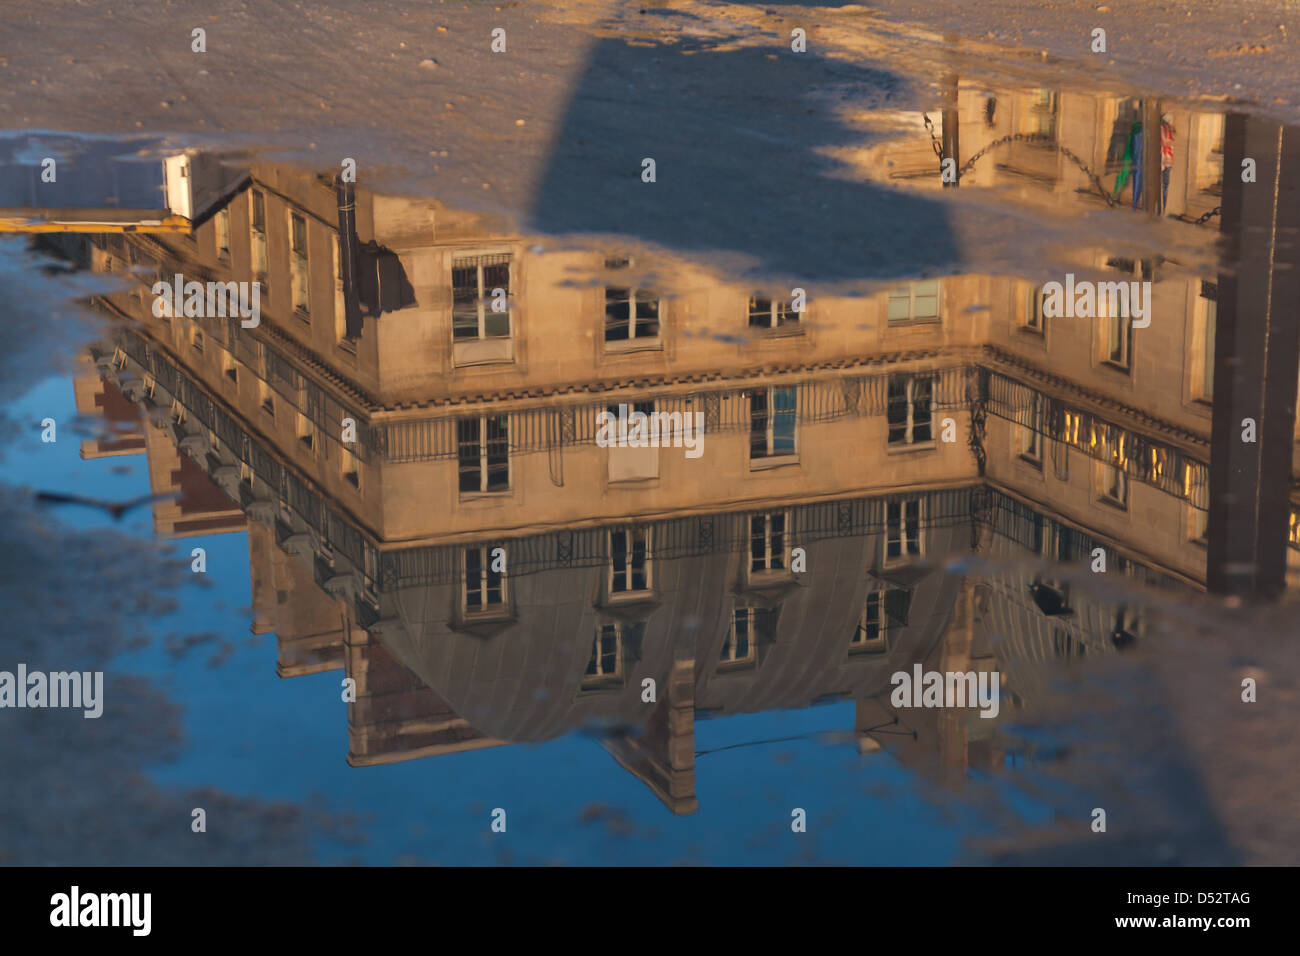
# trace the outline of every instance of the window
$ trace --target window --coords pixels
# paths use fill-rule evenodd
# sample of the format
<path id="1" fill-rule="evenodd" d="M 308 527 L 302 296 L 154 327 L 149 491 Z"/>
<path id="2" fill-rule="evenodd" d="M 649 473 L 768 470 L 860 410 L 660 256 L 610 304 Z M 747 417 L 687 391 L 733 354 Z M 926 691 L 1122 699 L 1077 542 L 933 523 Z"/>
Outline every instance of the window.
<path id="1" fill-rule="evenodd" d="M 457 423 L 459 478 L 459 491 L 464 494 L 505 492 L 509 490 L 509 451 L 508 416 L 498 415 L 459 419 Z"/>
<path id="2" fill-rule="evenodd" d="M 215 244 L 218 258 L 222 260 L 230 260 L 230 220 L 228 207 L 223 207 L 214 215 Z"/>
<path id="3" fill-rule="evenodd" d="M 291 291 L 295 312 L 305 315 L 310 313 L 310 279 L 308 255 L 307 225 L 305 218 L 295 213 L 290 213 L 291 235 L 291 257 L 292 261 L 291 282 Z"/>
<path id="4" fill-rule="evenodd" d="M 464 555 L 465 569 L 463 589 L 463 599 L 465 614 L 472 615 L 503 611 L 505 604 L 505 582 L 504 571 L 499 571 L 494 568 L 504 568 L 504 555 L 499 555 L 494 560 L 492 552 L 497 549 L 487 546 L 465 548 Z"/>
<path id="5" fill-rule="evenodd" d="M 1033 128 L 1031 132 L 1045 138 L 1054 139 L 1056 134 L 1057 94 L 1051 90 L 1038 89 L 1031 94 L 1031 106 L 1033 121 Z"/>
<path id="6" fill-rule="evenodd" d="M 1104 296 L 1098 293 L 1096 305 L 1097 315 L 1103 326 L 1102 360 L 1106 363 L 1128 372 L 1131 363 L 1132 325 L 1131 317 L 1125 314 L 1124 298 L 1119 299 L 1114 315 L 1109 314 L 1113 298 L 1109 295 Z M 1109 258 L 1106 265 L 1124 274 L 1126 279 L 1135 273 L 1137 265 L 1133 260 L 1121 258 Z M 1144 261 L 1143 268 L 1145 276 L 1146 265 Z"/>
<path id="7" fill-rule="evenodd" d="M 1041 287 L 1031 286 L 1025 289 L 1021 315 L 1022 315 L 1021 327 L 1027 331 L 1042 335 L 1044 331 L 1044 321 L 1042 305 L 1043 301 L 1043 295 Z"/>
<path id="8" fill-rule="evenodd" d="M 929 443 L 933 441 L 932 397 L 934 380 L 932 376 L 893 376 L 889 379 L 887 408 L 888 426 L 888 445 L 908 445 Z"/>
<path id="9" fill-rule="evenodd" d="M 769 388 L 752 391 L 750 395 L 751 405 L 751 459 L 761 459 L 792 456 L 796 453 L 795 434 L 797 405 L 796 390 L 792 388 Z"/>
<path id="10" fill-rule="evenodd" d="M 261 409 L 273 418 L 275 413 L 273 389 L 266 381 L 259 380 L 258 385 Z"/>
<path id="11" fill-rule="evenodd" d="M 914 321 L 937 321 L 939 317 L 939 279 L 914 282 L 903 288 L 888 292 L 887 318 L 890 324 Z"/>
<path id="12" fill-rule="evenodd" d="M 1202 282 L 1200 294 L 1196 301 L 1196 315 L 1193 346 L 1194 364 L 1192 371 L 1192 397 L 1197 401 L 1211 402 L 1213 397 L 1216 331 L 1217 325 L 1217 283 Z"/>
<path id="13" fill-rule="evenodd" d="M 510 255 L 494 255 L 474 258 L 453 260 L 452 273 L 453 299 L 453 337 L 456 341 L 508 337 L 511 333 L 510 297 Z"/>
<path id="14" fill-rule="evenodd" d="M 1041 467 L 1042 459 L 1042 435 L 1044 424 L 1044 400 L 1042 395 L 1036 392 L 1031 394 L 1026 422 L 1019 426 L 1020 435 L 1019 448 L 1020 456 L 1030 462 Z"/>
<path id="15" fill-rule="evenodd" d="M 1107 363 L 1127 371 L 1130 365 L 1131 320 L 1128 316 L 1118 315 L 1102 316 L 1106 330 L 1104 359 Z M 1105 307 L 1099 304 L 1098 308 L 1101 312 Z"/>
<path id="16" fill-rule="evenodd" d="M 1098 466 L 1098 498 L 1104 502 L 1120 508 L 1127 508 L 1127 457 L 1126 453 L 1127 439 L 1124 434 L 1112 426 L 1093 425 L 1097 432 L 1098 446 L 1102 459 Z"/>
<path id="17" fill-rule="evenodd" d="M 312 450 L 315 448 L 315 426 L 311 419 L 304 415 L 299 414 L 298 419 L 298 437 L 301 444 L 307 449 Z"/>
<path id="18" fill-rule="evenodd" d="M 751 328 L 776 328 L 799 323 L 799 314 L 793 310 L 791 301 L 773 299 L 760 296 L 754 296 L 750 298 L 748 310 L 748 323 Z"/>
<path id="19" fill-rule="evenodd" d="M 1122 508 L 1127 508 L 1127 478 L 1122 470 L 1113 465 L 1104 463 L 1100 465 L 1098 494 L 1103 501 Z"/>
<path id="20" fill-rule="evenodd" d="M 200 353 L 202 353 L 204 349 L 204 337 L 203 333 L 196 330 L 192 334 L 192 338 L 191 343 L 194 350 Z"/>
<path id="21" fill-rule="evenodd" d="M 342 271 L 342 244 L 344 240 L 342 236 L 336 236 L 331 244 L 332 252 L 332 270 L 334 285 L 334 312 L 335 334 L 339 347 L 353 355 L 356 351 L 356 340 L 359 336 L 359 330 L 349 329 L 344 279 Z"/>
<path id="22" fill-rule="evenodd" d="M 759 616 L 765 612 L 761 609 L 748 607 L 734 609 L 731 624 L 722 647 L 719 660 L 722 667 L 735 667 L 755 664 L 756 657 Z"/>
<path id="23" fill-rule="evenodd" d="M 787 547 L 788 513 L 778 512 L 752 516 L 751 521 L 751 556 L 750 569 L 751 573 L 777 571 L 784 570 Z"/>
<path id="24" fill-rule="evenodd" d="M 1185 465 L 1184 482 L 1184 496 L 1187 502 L 1188 516 L 1188 536 L 1191 541 L 1203 544 L 1207 542 L 1208 530 L 1209 488 L 1208 469 L 1205 465 L 1188 463 Z"/>
<path id="25" fill-rule="evenodd" d="M 643 528 L 628 528 L 610 531 L 610 594 L 616 596 L 650 591 L 649 531 Z"/>
<path id="26" fill-rule="evenodd" d="M 268 270 L 266 220 L 265 197 L 261 191 L 253 189 L 250 193 L 251 213 L 251 270 L 258 281 L 265 281 Z"/>
<path id="27" fill-rule="evenodd" d="M 647 290 L 634 288 L 605 286 L 605 342 L 653 340 L 658 338 L 660 333 L 660 303 L 658 294 Z M 607 259 L 605 265 L 607 270 L 627 269 L 631 265 L 630 259 Z"/>
<path id="28" fill-rule="evenodd" d="M 906 626 L 911 595 L 907 589 L 888 587 L 879 584 L 867 593 L 862 612 L 850 642 L 850 652 L 877 652 L 887 650 L 887 638 L 891 629 Z"/>
<path id="29" fill-rule="evenodd" d="M 622 625 L 615 623 L 599 625 L 596 632 L 591 654 L 582 682 L 584 688 L 615 685 L 622 684 L 624 662 Z"/>
<path id="30" fill-rule="evenodd" d="M 886 505 L 886 560 L 895 560 L 918 556 L 922 553 L 921 527 L 922 523 L 922 502 L 918 499 L 889 500 Z"/>

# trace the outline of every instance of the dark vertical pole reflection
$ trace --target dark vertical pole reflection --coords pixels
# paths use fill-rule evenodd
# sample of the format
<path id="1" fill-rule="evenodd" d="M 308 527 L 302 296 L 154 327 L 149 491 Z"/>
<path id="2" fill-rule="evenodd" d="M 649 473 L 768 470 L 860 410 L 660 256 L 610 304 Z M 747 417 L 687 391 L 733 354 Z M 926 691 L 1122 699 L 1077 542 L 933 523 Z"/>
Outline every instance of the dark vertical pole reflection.
<path id="1" fill-rule="evenodd" d="M 1300 241 L 1300 130 L 1232 113 L 1226 119 L 1221 231 L 1223 258 L 1219 277 L 1208 530 L 1207 587 L 1213 593 L 1272 599 L 1285 589 L 1289 502 L 1300 346 Z M 1242 182 L 1244 159 L 1255 160 L 1255 182 Z M 1245 441 L 1246 418 L 1255 422 L 1256 441 Z"/>
<path id="2" fill-rule="evenodd" d="M 958 78 L 956 73 L 945 74 L 943 83 L 944 101 L 942 116 L 942 145 L 944 158 L 951 158 L 959 170 L 961 162 L 959 145 Z M 944 179 L 944 187 L 955 187 L 959 185 L 959 176 L 955 176 L 951 182 Z"/>
<path id="3" fill-rule="evenodd" d="M 1152 97 L 1148 97 L 1142 100 L 1142 126 L 1143 150 L 1141 162 L 1142 166 L 1142 205 L 1144 210 L 1152 216 L 1157 216 L 1162 212 L 1161 141 L 1161 119 L 1162 113 L 1160 101 Z"/>
<path id="4" fill-rule="evenodd" d="M 343 285 L 345 310 L 345 334 L 350 340 L 361 336 L 362 320 L 357 288 L 358 263 L 360 254 L 358 237 L 356 229 L 355 185 L 339 178 L 336 183 L 339 233 L 339 266 Z"/>

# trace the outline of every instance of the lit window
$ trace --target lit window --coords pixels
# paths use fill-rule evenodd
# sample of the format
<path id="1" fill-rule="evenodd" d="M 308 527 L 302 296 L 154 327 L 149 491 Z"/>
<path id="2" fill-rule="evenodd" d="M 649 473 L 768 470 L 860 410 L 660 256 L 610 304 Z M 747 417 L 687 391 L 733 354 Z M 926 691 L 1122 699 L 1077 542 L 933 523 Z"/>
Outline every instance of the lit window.
<path id="1" fill-rule="evenodd" d="M 1208 527 L 1209 489 L 1208 468 L 1201 464 L 1186 463 L 1184 474 L 1184 497 L 1187 503 L 1188 519 L 1188 534 L 1189 540 L 1203 544 L 1207 541 Z M 1291 515 L 1294 523 L 1295 512 Z"/>
<path id="2" fill-rule="evenodd" d="M 1127 475 L 1126 436 L 1113 427 L 1094 425 L 1102 460 L 1098 466 L 1098 497 L 1106 503 L 1121 508 L 1127 508 Z"/>

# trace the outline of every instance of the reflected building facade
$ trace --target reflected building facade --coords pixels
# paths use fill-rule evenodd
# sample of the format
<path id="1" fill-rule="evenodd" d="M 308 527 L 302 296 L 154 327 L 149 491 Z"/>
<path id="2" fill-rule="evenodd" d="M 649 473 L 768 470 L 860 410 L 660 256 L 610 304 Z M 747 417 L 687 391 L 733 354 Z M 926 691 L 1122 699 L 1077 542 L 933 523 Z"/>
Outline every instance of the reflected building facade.
<path id="1" fill-rule="evenodd" d="M 1106 248 L 1077 250 L 1080 273 L 1152 281 L 1151 325 L 1135 330 L 1132 318 L 1047 319 L 1035 279 L 972 274 L 913 280 L 863 296 L 751 287 L 697 261 L 638 246 L 548 248 L 483 216 L 272 165 L 256 166 L 184 235 L 133 233 L 63 237 L 58 248 L 94 270 L 125 275 L 128 287 L 95 299 L 113 328 L 92 351 L 97 372 L 78 382 L 79 403 L 129 422 L 132 450 L 147 450 L 155 490 L 186 483 L 187 467 L 221 493 L 200 519 L 155 513 L 160 532 L 199 533 L 195 519 L 248 527 L 255 631 L 277 634 L 282 677 L 341 669 L 358 691 L 349 708 L 349 761 L 357 766 L 546 738 L 597 725 L 612 756 L 678 814 L 695 809 L 695 718 L 853 699 L 857 747 L 957 773 L 1014 761 L 994 725 L 967 712 L 892 707 L 890 677 L 899 670 L 999 670 L 1005 708 L 1043 690 L 1042 663 L 1118 652 L 1143 637 L 1145 611 L 1074 588 L 1057 565 L 1105 559 L 1107 573 L 1159 588 L 1204 589 L 1212 534 L 1211 447 L 1215 392 L 1224 382 L 1215 322 L 1219 283 L 1164 259 L 1131 259 Z M 1028 90 L 992 99 L 958 87 L 943 118 L 942 150 L 990 147 L 961 185 L 1004 188 L 1021 204 L 1115 204 L 1116 136 L 1151 104 Z M 1189 247 L 1213 251 L 1215 228 L 1198 222 L 1222 185 L 1223 117 L 1176 109 L 1174 166 L 1160 202 Z M 154 315 L 152 285 L 180 274 L 188 281 L 261 282 L 261 322 Z M 699 458 L 678 447 L 604 447 L 599 416 L 618 407 L 704 424 Z M 908 171 L 936 161 L 930 142 L 907 140 L 881 146 L 869 161 L 892 177 L 942 187 Z M 964 572 L 971 554 L 996 562 L 990 575 Z M 1300 568 L 1294 531 L 1281 570 Z"/>

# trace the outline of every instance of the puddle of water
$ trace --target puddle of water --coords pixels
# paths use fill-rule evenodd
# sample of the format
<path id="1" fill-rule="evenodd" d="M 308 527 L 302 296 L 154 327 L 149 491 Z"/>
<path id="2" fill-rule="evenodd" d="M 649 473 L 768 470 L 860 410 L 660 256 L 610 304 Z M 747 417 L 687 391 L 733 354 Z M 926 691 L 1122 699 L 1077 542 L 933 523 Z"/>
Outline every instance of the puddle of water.
<path id="1" fill-rule="evenodd" d="M 4 606 L 29 624 L 1 663 L 109 671 L 104 721 L 22 710 L 5 803 L 24 820 L 42 814 L 49 774 L 109 775 L 105 796 L 125 825 L 207 805 L 238 821 L 201 846 L 161 838 L 145 856 L 170 861 L 901 863 L 1094 861 L 1096 809 L 1105 809 L 1129 862 L 1225 863 L 1293 860 L 1296 831 L 1285 817 L 1284 728 L 1297 700 L 1288 602 L 1300 571 L 1300 495 L 1294 488 L 1298 334 L 1278 304 L 1294 301 L 1294 196 L 1236 181 L 1249 158 L 1258 184 L 1295 181 L 1291 128 L 1154 99 L 1049 88 L 997 88 L 951 76 L 933 110 L 849 109 L 863 143 L 826 149 L 818 174 L 781 186 L 762 163 L 763 130 L 729 184 L 684 211 L 669 174 L 674 163 L 722 160 L 661 155 L 654 182 L 593 176 L 572 150 L 605 127 L 575 114 L 530 208 L 507 218 L 315 169 L 140 141 L 17 133 L 0 142 L 3 281 L 40 293 L 23 329 L 52 302 L 83 297 L 95 331 L 52 346 L 68 373 L 48 379 L 49 360 L 16 370 L 3 481 L 12 574 Z M 66 862 L 125 862 L 124 846 L 57 844 Z M 34 826 L 9 861 L 48 860 L 58 835 Z M 58 190 L 43 188 L 40 163 L 58 137 Z M 490 829 L 502 810 L 514 839 L 505 851 Z"/>

